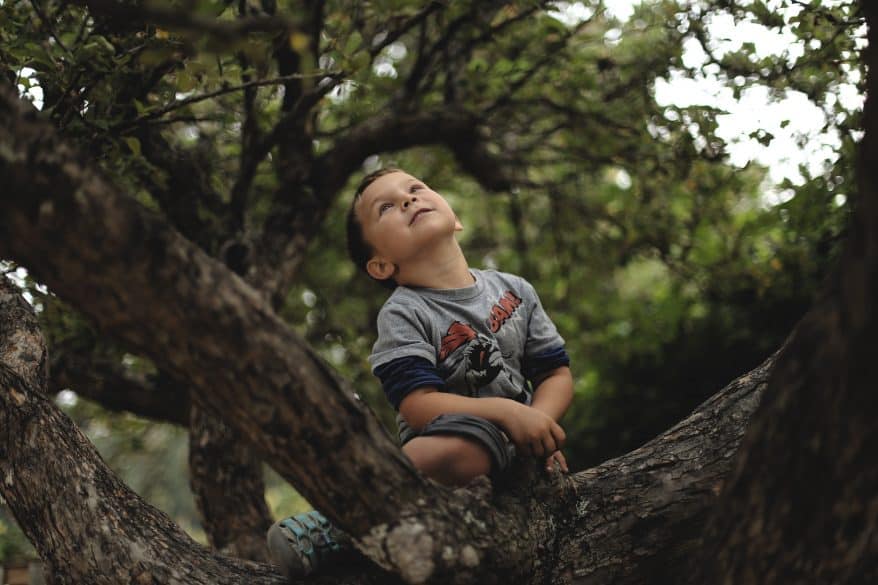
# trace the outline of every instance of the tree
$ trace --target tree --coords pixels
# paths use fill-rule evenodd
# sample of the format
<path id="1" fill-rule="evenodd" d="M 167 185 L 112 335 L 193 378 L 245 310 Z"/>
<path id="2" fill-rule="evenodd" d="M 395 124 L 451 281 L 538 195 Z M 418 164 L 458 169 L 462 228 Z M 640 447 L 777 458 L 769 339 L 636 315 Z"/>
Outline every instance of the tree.
<path id="1" fill-rule="evenodd" d="M 207 19 L 202 15 L 135 6 L 137 19 L 209 34 L 207 43 L 238 38 L 241 31 L 261 31 L 272 51 L 238 46 L 236 65 L 246 103 L 240 122 L 242 148 L 230 149 L 221 110 L 198 111 L 199 100 L 178 97 L 166 105 L 149 104 L 150 94 L 180 90 L 198 42 L 161 34 L 145 38 L 121 34 L 140 27 L 110 2 L 87 7 L 96 19 L 88 25 L 79 6 L 41 21 L 55 40 L 40 56 L 51 69 L 55 51 L 121 63 L 109 84 L 107 68 L 73 69 L 74 80 L 40 77 L 51 110 L 40 117 L 5 87 L 0 112 L 3 149 L 2 253 L 20 262 L 96 324 L 101 333 L 150 358 L 172 383 L 183 384 L 205 427 L 223 430 L 219 417 L 314 503 L 354 536 L 363 555 L 408 582 L 569 581 L 585 578 L 639 582 L 678 574 L 702 544 L 696 528 L 711 511 L 747 421 L 768 379 L 771 360 L 703 405 L 693 416 L 635 452 L 569 478 L 550 483 L 522 467 L 521 489 L 442 490 L 418 477 L 356 394 L 275 312 L 335 194 L 367 155 L 425 144 L 446 144 L 461 167 L 490 189 L 535 181 L 514 164 L 571 147 L 599 161 L 649 156 L 649 149 L 625 153 L 631 142 L 573 141 L 584 113 L 539 92 L 556 72 L 539 50 L 517 60 L 484 64 L 486 42 L 520 54 L 524 45 L 504 44 L 503 31 L 526 25 L 570 59 L 587 47 L 588 27 L 560 28 L 534 6 L 450 8 L 436 3 L 377 22 L 368 11 L 337 15 L 318 2 L 296 13 L 293 20 L 247 12 L 235 21 Z M 269 568 L 213 555 L 193 543 L 117 481 L 67 419 L 44 397 L 46 356 L 34 323 L 12 289 L 3 293 L 3 415 L 3 494 L 58 582 L 229 582 L 278 580 Z M 853 308 L 834 345 L 853 373 L 841 388 L 865 397 L 875 294 L 874 185 L 863 171 L 852 249 L 842 264 L 840 292 Z M 330 66 L 353 67 L 353 80 L 404 34 L 418 40 L 404 82 L 378 117 L 355 101 L 321 119 L 315 106 L 343 77 Z M 776 369 L 784 374 L 768 394 L 789 409 L 790 368 L 825 327 L 830 310 L 821 304 L 794 336 Z M 731 573 L 755 556 L 716 518 L 713 545 L 729 559 L 717 571 Z M 285 93 L 273 101 L 256 93 L 268 66 L 258 56 L 272 53 Z M 823 568 L 828 581 L 852 570 L 869 570 L 872 550 L 854 550 L 847 564 Z M 322 31 L 349 25 L 354 47 L 316 47 Z M 161 130 L 176 114 L 208 136 L 195 141 Z M 611 100 L 633 83 L 624 73 L 600 86 L 599 98 Z M 481 67 L 504 67 L 511 80 L 498 87 L 482 86 Z M 857 476 L 855 504 L 867 506 L 874 469 Z M 219 161 L 212 172 L 229 178 L 228 199 L 209 179 L 204 160 Z M 747 465 L 740 464 L 729 494 L 747 493 Z M 507 107 L 517 97 L 542 105 L 526 117 Z M 868 425 L 851 427 L 853 443 L 868 453 Z M 83 149 L 106 153 L 100 169 L 82 158 Z M 851 540 L 872 534 L 869 522 L 845 530 Z M 854 398 L 856 420 L 869 421 L 870 410 Z M 89 72 L 87 106 L 75 89 Z M 617 66 L 596 60 L 581 63 L 606 71 Z M 872 154 L 867 113 L 864 157 Z M 363 580 L 389 579 L 375 567 Z M 767 474 L 789 487 L 791 475 Z M 125 60 L 129 54 L 149 54 L 135 64 Z M 852 468 L 841 466 L 836 478 L 851 477 Z M 825 403 L 814 387 L 813 409 Z M 654 67 L 668 60 L 656 49 Z M 117 157 L 121 147 L 141 156 Z M 225 147 L 238 164 L 221 159 Z M 223 101 L 228 87 L 211 93 Z"/>

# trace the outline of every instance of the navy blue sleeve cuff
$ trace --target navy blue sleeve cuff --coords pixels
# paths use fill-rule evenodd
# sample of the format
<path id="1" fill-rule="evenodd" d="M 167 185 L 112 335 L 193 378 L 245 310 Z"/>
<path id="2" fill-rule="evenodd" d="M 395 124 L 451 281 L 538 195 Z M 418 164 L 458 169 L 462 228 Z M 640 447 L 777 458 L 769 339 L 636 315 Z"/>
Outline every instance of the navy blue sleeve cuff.
<path id="1" fill-rule="evenodd" d="M 569 356 L 563 346 L 542 353 L 526 359 L 523 366 L 523 373 L 534 389 L 539 385 L 550 371 L 563 366 L 569 366 L 570 362 Z"/>
<path id="2" fill-rule="evenodd" d="M 374 369 L 373 373 L 380 379 L 385 395 L 392 406 L 398 411 L 402 401 L 409 393 L 418 388 L 429 386 L 435 387 L 440 390 L 444 389 L 446 383 L 439 375 L 437 368 L 427 359 L 415 356 L 408 356 L 395 359 Z"/>

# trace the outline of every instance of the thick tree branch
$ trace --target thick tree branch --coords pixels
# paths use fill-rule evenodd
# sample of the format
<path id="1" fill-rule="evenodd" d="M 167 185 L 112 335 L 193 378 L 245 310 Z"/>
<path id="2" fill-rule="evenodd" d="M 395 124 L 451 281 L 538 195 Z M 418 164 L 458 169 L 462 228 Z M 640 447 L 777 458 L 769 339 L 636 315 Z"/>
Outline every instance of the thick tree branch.
<path id="1" fill-rule="evenodd" d="M 6 145 L 0 167 L 7 188 L 0 203 L 4 219 L 0 233 L 5 252 L 18 257 L 53 290 L 71 300 L 104 331 L 151 356 L 158 365 L 192 382 L 208 403 L 245 428 L 287 477 L 306 475 L 297 482 L 313 502 L 329 510 L 351 497 L 314 474 L 301 473 L 316 463 L 322 475 L 352 486 L 360 474 L 317 454 L 338 449 L 349 456 L 359 451 L 357 444 L 364 445 L 363 461 L 394 448 L 377 422 L 348 388 L 343 388 L 307 346 L 274 315 L 255 292 L 161 221 L 116 191 L 80 161 L 32 112 L 25 115 L 17 98 L 3 90 L 0 111 L 2 142 Z M 349 441 L 340 430 L 311 434 L 309 420 L 331 420 L 346 413 L 366 441 Z M 385 457 L 379 468 L 400 495 L 412 490 L 416 484 L 394 486 L 393 477 L 410 476 L 401 456 Z M 366 521 L 369 496 L 354 496 L 362 505 L 350 506 L 352 524 L 363 530 L 377 521 Z M 247 413 L 240 407 L 247 401 L 260 406 Z M 394 501 L 401 496 L 387 494 Z"/>
<path id="2" fill-rule="evenodd" d="M 265 561 L 269 560 L 265 539 L 266 532 L 273 521 L 264 498 L 265 490 L 261 462 L 254 454 L 248 443 L 242 440 L 239 434 L 215 417 L 208 414 L 196 404 L 192 406 L 189 428 L 189 454 L 190 484 L 211 546 L 222 553 L 251 560 Z"/>
<path id="3" fill-rule="evenodd" d="M 353 391 L 338 379 L 300 338 L 279 320 L 254 290 L 159 219 L 117 192 L 73 153 L 7 89 L 1 89 L 0 101 L 0 177 L 7 189 L 0 200 L 2 253 L 17 259 L 50 288 L 90 317 L 102 331 L 152 358 L 157 366 L 188 382 L 201 403 L 242 433 L 300 492 L 358 540 L 358 545 L 374 560 L 412 582 L 444 582 L 453 574 L 458 582 L 484 582 L 471 567 L 494 572 L 499 580 L 520 576 L 533 569 L 526 544 L 542 534 L 532 531 L 521 541 L 523 548 L 498 548 L 497 536 L 525 530 L 517 510 L 496 511 L 478 502 L 472 494 L 454 494 L 425 482 Z M 473 521 L 473 508 L 479 509 L 479 522 Z"/>
<path id="4" fill-rule="evenodd" d="M 418 113 L 393 115 L 367 121 L 352 129 L 331 149 L 316 160 L 315 181 L 321 193 L 335 193 L 346 183 L 347 179 L 369 155 L 384 152 L 393 152 L 419 145 L 432 144 L 444 144 L 455 152 L 477 149 L 481 152 L 479 164 L 474 164 L 469 170 L 482 186 L 492 191 L 501 191 L 509 188 L 510 182 L 502 165 L 484 147 L 485 137 L 480 135 L 478 128 L 480 120 L 476 115 L 462 110 L 445 109 Z"/>
<path id="5" fill-rule="evenodd" d="M 701 548 L 701 525 L 715 504 L 723 483 L 731 468 L 748 420 L 758 406 L 774 364 L 772 357 L 719 392 L 697 408 L 690 416 L 639 449 L 573 476 L 577 499 L 560 521 L 573 525 L 566 531 L 562 526 L 554 582 L 562 582 L 572 572 L 574 582 L 628 584 L 677 583 L 703 584 L 689 577 L 688 569 L 693 553 Z"/>

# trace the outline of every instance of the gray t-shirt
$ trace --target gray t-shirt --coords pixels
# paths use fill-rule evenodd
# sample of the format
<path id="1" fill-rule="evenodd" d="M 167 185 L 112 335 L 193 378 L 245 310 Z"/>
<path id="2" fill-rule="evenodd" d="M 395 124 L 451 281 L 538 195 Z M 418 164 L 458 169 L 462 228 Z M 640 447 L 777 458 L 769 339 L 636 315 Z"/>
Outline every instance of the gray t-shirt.
<path id="1" fill-rule="evenodd" d="M 470 269 L 476 284 L 462 289 L 440 289 L 397 287 L 380 311 L 377 319 L 378 337 L 369 360 L 373 370 L 398 358 L 415 356 L 424 358 L 434 365 L 446 384 L 444 391 L 474 397 L 508 397 L 528 404 L 532 395 L 523 372 L 524 364 L 529 360 L 563 347 L 564 341 L 544 311 L 532 285 L 519 276 L 495 271 Z M 405 434 L 401 424 L 401 436 Z"/>

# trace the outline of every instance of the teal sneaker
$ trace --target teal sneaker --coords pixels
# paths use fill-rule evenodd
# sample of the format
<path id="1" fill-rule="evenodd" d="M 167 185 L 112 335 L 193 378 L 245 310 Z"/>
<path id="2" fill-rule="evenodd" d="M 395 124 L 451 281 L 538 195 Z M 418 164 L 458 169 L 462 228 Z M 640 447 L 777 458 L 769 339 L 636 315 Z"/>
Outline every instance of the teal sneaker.
<path id="1" fill-rule="evenodd" d="M 350 540 L 347 535 L 335 527 L 321 514 L 315 510 L 281 520 L 272 525 L 267 534 L 268 547 L 272 559 L 288 578 L 307 576 L 318 570 L 321 565 L 342 551 L 350 548 Z"/>

